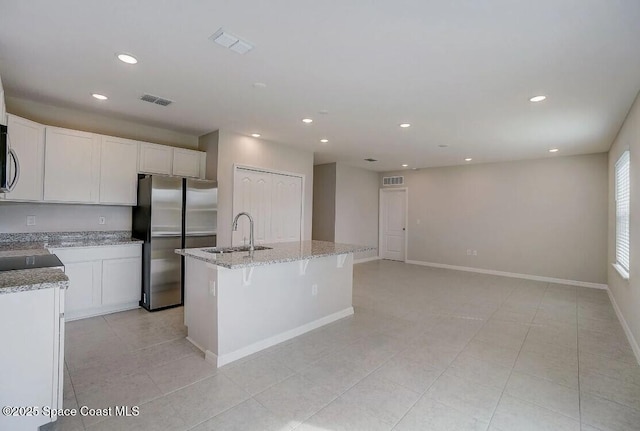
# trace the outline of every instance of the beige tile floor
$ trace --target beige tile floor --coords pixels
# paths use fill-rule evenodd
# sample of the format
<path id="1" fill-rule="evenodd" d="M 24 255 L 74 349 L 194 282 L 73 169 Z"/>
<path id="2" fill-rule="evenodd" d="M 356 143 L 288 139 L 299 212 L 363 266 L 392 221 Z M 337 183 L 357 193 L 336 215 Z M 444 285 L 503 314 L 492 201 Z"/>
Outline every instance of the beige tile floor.
<path id="1" fill-rule="evenodd" d="M 139 417 L 80 417 L 61 419 L 53 429 L 66 430 L 306 430 L 490 430 L 494 431 L 533 430 L 640 430 L 640 371 L 605 291 L 415 266 L 387 261 L 358 264 L 354 269 L 354 295 L 355 315 L 220 369 L 213 368 L 185 339 L 181 308 L 154 313 L 137 310 L 68 323 L 66 341 L 65 407 L 127 405 L 140 407 Z"/>

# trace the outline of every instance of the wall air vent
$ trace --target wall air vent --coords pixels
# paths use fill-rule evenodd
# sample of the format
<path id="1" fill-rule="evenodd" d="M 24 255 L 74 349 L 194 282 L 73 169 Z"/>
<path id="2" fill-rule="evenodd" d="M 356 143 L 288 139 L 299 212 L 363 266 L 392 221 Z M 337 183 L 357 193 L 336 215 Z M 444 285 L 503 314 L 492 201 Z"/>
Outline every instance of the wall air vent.
<path id="1" fill-rule="evenodd" d="M 383 186 L 402 185 L 404 184 L 404 176 L 395 176 L 391 177 L 383 177 Z"/>
<path id="2" fill-rule="evenodd" d="M 167 106 L 172 103 L 173 103 L 173 101 L 156 96 L 155 96 L 148 94 L 144 94 L 144 95 L 140 97 L 140 100 L 147 102 L 156 104 L 162 106 Z"/>

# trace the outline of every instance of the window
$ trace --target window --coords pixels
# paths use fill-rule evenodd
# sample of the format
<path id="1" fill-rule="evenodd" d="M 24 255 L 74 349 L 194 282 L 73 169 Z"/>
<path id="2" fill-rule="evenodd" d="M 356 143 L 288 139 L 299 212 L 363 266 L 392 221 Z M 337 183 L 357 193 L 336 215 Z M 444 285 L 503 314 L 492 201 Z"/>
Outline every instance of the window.
<path id="1" fill-rule="evenodd" d="M 616 258 L 615 268 L 627 279 L 629 276 L 629 221 L 630 199 L 630 158 L 629 151 L 625 151 L 620 157 L 616 163 L 615 168 L 615 193 L 616 215 L 616 240 L 615 244 Z"/>

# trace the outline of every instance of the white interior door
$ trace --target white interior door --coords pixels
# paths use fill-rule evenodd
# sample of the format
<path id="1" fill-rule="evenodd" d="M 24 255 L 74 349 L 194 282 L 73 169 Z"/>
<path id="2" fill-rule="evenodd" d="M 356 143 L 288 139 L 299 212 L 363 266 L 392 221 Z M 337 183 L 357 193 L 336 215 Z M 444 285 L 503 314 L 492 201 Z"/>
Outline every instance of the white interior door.
<path id="1" fill-rule="evenodd" d="M 383 259 L 405 261 L 406 225 L 406 216 L 407 196 L 406 189 L 388 189 L 381 191 L 381 197 L 380 201 L 381 209 L 381 239 L 380 254 Z"/>
<path id="2" fill-rule="evenodd" d="M 248 212 L 254 218 L 254 229 L 255 243 L 292 242 L 301 240 L 303 197 L 303 178 L 294 174 L 290 175 L 247 168 L 236 167 L 234 176 L 233 211 L 234 216 L 243 211 Z M 249 236 L 249 224 L 246 216 L 239 219 L 238 230 L 232 234 L 232 242 L 233 246 L 248 244 Z"/>
<path id="3" fill-rule="evenodd" d="M 301 237 L 302 185 L 302 178 L 286 175 L 272 174 L 273 183 L 272 194 L 271 242 L 279 242 L 300 241 Z"/>
<path id="4" fill-rule="evenodd" d="M 234 181 L 234 195 L 233 214 L 234 218 L 239 212 L 248 212 L 252 217 L 254 221 L 254 239 L 256 244 L 270 242 L 271 222 L 271 213 L 272 209 L 271 195 L 272 181 L 271 174 L 264 172 L 241 169 L 236 169 Z M 243 216 L 239 219 L 238 228 L 232 235 L 232 245 L 236 246 L 240 245 L 249 244 L 250 233 L 249 222 L 247 218 Z"/>

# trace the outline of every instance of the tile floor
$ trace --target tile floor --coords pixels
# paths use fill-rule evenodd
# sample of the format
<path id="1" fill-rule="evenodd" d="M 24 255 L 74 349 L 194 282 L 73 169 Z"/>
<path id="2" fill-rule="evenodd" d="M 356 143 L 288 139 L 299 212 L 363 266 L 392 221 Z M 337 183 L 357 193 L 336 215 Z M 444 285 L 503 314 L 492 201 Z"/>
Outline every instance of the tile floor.
<path id="1" fill-rule="evenodd" d="M 225 367 L 214 369 L 185 339 L 181 308 L 154 313 L 137 310 L 68 323 L 66 341 L 65 407 L 127 405 L 140 405 L 140 416 L 131 418 L 77 417 L 60 420 L 51 430 L 290 430 L 490 430 L 494 431 L 533 430 L 640 430 L 640 371 L 605 291 L 407 265 L 387 260 L 356 265 L 354 272 L 354 295 L 355 315 Z"/>

